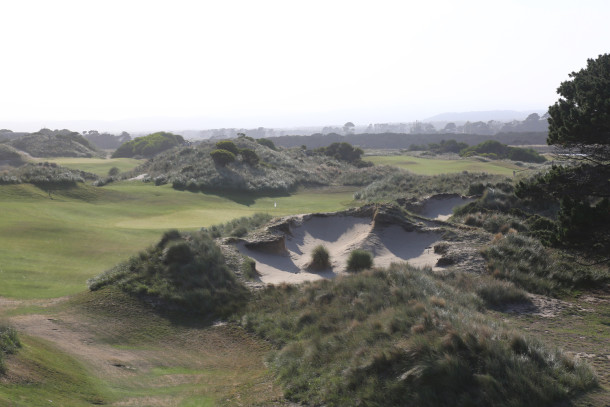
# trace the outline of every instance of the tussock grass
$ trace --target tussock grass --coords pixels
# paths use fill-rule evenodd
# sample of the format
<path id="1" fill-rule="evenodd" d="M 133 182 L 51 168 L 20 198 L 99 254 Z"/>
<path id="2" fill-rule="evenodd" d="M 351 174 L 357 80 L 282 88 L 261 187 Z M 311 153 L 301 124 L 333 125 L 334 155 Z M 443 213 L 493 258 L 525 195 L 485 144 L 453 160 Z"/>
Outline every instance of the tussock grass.
<path id="1" fill-rule="evenodd" d="M 353 250 L 348 257 L 347 262 L 346 270 L 353 272 L 356 272 L 372 268 L 373 264 L 373 257 L 371 253 L 367 251 L 363 250 Z"/>
<path id="2" fill-rule="evenodd" d="M 157 245 L 151 247 L 137 255 L 94 278 L 88 281 L 90 290 L 97 290 L 107 285 L 116 285 L 126 292 L 144 299 L 157 308 L 173 308 L 188 312 L 203 314 L 211 318 L 227 316 L 236 311 L 243 306 L 249 295 L 248 291 L 227 268 L 222 253 L 209 234 L 202 232 L 183 233 L 173 230 L 165 233 Z"/>
<path id="3" fill-rule="evenodd" d="M 393 200 L 404 196 L 421 198 L 442 191 L 446 193 L 456 193 L 462 195 L 469 195 L 471 185 L 476 184 L 483 184 L 499 182 L 504 178 L 500 176 L 478 173 L 471 173 L 445 174 L 429 176 L 425 175 L 417 175 L 403 170 L 395 171 L 393 173 L 379 180 L 373 182 L 353 195 L 356 199 L 368 202 Z"/>
<path id="4" fill-rule="evenodd" d="M 212 226 L 208 228 L 203 228 L 214 238 L 225 237 L 229 236 L 234 237 L 240 237 L 245 236 L 248 232 L 258 228 L 270 221 L 273 217 L 267 213 L 256 213 L 251 216 L 243 216 L 225 223 Z"/>
<path id="5" fill-rule="evenodd" d="M 323 245 L 317 245 L 313 250 L 311 254 L 311 260 L 309 264 L 309 268 L 316 270 L 322 270 L 327 269 L 331 267 L 330 259 L 330 255 L 327 248 Z"/>
<path id="6" fill-rule="evenodd" d="M 6 372 L 6 366 L 4 361 L 5 355 L 14 353 L 21 347 L 21 343 L 17 335 L 17 332 L 11 327 L 3 323 L 0 323 L 0 375 L 5 374 Z"/>
<path id="7" fill-rule="evenodd" d="M 582 288 L 599 286 L 604 283 L 610 281 L 610 274 L 607 269 L 593 267 L 581 266 L 576 263 L 562 259 L 558 251 L 545 247 L 535 238 L 513 233 L 505 236 L 500 236 L 482 252 L 488 263 L 488 270 L 496 278 L 512 281 L 519 286 L 531 292 L 550 295 L 558 295 L 575 288 Z"/>
<path id="8" fill-rule="evenodd" d="M 479 313 L 483 303 L 476 295 L 461 292 L 430 275 L 407 265 L 394 265 L 387 270 L 373 270 L 328 281 L 319 281 L 298 287 L 286 285 L 266 288 L 250 305 L 240 321 L 244 327 L 275 344 L 278 350 L 268 361 L 284 386 L 287 398 L 306 404 L 336 406 L 367 405 L 388 406 L 403 405 L 407 399 L 412 406 L 458 405 L 535 406 L 550 405 L 575 393 L 589 389 L 596 385 L 594 374 L 586 365 L 559 352 L 545 347 L 536 340 L 521 336 Z"/>

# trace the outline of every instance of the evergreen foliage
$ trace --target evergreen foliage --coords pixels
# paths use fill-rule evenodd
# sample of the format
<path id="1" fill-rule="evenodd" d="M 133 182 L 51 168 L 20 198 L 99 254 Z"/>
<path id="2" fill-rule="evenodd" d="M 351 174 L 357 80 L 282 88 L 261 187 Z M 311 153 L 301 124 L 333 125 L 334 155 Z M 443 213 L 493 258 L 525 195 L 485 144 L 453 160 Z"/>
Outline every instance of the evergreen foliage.
<path id="1" fill-rule="evenodd" d="M 138 156 L 147 157 L 151 157 L 159 153 L 177 146 L 185 145 L 185 141 L 182 136 L 166 132 L 158 132 L 142 137 L 138 137 L 121 145 L 113 154 L 111 158 L 130 157 L 134 157 Z"/>

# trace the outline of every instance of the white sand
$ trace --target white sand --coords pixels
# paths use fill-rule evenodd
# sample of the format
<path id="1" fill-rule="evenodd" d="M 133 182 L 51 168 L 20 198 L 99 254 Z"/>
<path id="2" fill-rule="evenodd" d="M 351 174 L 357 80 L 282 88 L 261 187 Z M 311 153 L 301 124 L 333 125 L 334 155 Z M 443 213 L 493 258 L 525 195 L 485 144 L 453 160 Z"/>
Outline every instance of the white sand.
<path id="1" fill-rule="evenodd" d="M 456 196 L 448 198 L 431 198 L 425 202 L 421 215 L 430 219 L 443 220 L 447 220 L 453 213 L 453 209 L 458 206 L 464 205 L 475 200 L 471 198 L 454 197 Z"/>
<path id="2" fill-rule="evenodd" d="M 440 235 L 431 233 L 406 232 L 402 227 L 395 225 L 373 230 L 372 222 L 368 219 L 348 216 L 339 216 L 319 217 L 315 216 L 303 221 L 301 225 L 291 228 L 292 236 L 286 235 L 286 253 L 282 255 L 266 253 L 248 249 L 243 243 L 237 246 L 240 252 L 254 259 L 262 282 L 269 284 L 288 283 L 295 283 L 333 277 L 344 272 L 349 254 L 353 249 L 366 249 L 374 255 L 374 265 L 384 267 L 394 262 L 408 262 L 416 267 L 433 266 L 441 256 L 433 253 L 432 246 L 440 239 Z M 321 272 L 311 272 L 306 269 L 308 263 L 311 259 L 311 253 L 317 245 L 324 245 L 329 252 L 332 268 Z"/>

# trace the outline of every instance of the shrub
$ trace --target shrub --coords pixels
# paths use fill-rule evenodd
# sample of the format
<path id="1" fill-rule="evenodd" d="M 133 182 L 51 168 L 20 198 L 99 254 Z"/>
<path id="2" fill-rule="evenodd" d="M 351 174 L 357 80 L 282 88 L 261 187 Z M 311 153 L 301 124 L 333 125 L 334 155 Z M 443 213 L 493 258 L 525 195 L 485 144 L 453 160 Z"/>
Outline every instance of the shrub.
<path id="1" fill-rule="evenodd" d="M 273 150 L 276 150 L 276 147 L 272 140 L 264 138 L 259 138 L 261 139 L 257 139 L 257 143 L 261 145 L 269 148 Z"/>
<path id="2" fill-rule="evenodd" d="M 239 155 L 239 149 L 233 141 L 228 140 L 224 140 L 216 143 L 216 148 L 220 150 L 224 150 L 229 151 L 235 155 Z"/>
<path id="3" fill-rule="evenodd" d="M 239 153 L 242 156 L 243 162 L 251 166 L 256 166 L 259 162 L 260 160 L 258 156 L 255 151 L 251 149 L 245 148 L 246 149 L 241 149 Z"/>
<path id="4" fill-rule="evenodd" d="M 352 251 L 349 256 L 347 262 L 347 270 L 355 272 L 371 268 L 373 264 L 372 254 L 368 251 L 362 250 L 357 249 Z"/>
<path id="5" fill-rule="evenodd" d="M 4 363 L 4 356 L 7 354 L 11 354 L 16 353 L 17 349 L 21 347 L 21 344 L 18 338 L 16 331 L 12 328 L 6 325 L 0 324 L 0 374 L 6 373 L 6 367 Z"/>
<path id="6" fill-rule="evenodd" d="M 108 176 L 113 177 L 119 174 L 120 172 L 119 168 L 117 167 L 111 167 L 108 172 Z"/>
<path id="7" fill-rule="evenodd" d="M 184 145 L 186 140 L 181 136 L 166 132 L 158 132 L 142 137 L 138 137 L 121 145 L 112 155 L 112 158 L 141 156 L 146 157 L 150 157 L 177 146 Z"/>
<path id="8" fill-rule="evenodd" d="M 315 270 L 322 270 L 327 269 L 331 267 L 330 260 L 330 256 L 328 251 L 325 246 L 321 245 L 317 245 L 313 250 L 311 254 L 311 258 L 310 267 Z"/>
<path id="9" fill-rule="evenodd" d="M 217 149 L 210 152 L 210 154 L 216 165 L 223 167 L 236 160 L 235 154 L 227 150 Z"/>

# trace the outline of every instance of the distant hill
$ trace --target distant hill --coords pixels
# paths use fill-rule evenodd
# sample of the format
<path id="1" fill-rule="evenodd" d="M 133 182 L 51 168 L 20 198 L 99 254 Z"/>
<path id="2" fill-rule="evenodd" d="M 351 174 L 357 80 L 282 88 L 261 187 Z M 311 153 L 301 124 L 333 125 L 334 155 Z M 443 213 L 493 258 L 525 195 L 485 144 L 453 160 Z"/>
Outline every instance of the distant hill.
<path id="1" fill-rule="evenodd" d="M 11 140 L 7 143 L 16 149 L 27 153 L 34 157 L 88 157 L 101 156 L 101 153 L 80 134 L 66 129 L 58 130 L 41 129 L 39 132 L 25 135 Z"/>
<path id="2" fill-rule="evenodd" d="M 490 111 L 453 112 L 442 113 L 423 120 L 425 122 L 473 122 L 480 121 L 487 122 L 491 120 L 505 122 L 509 122 L 515 120 L 523 120 L 533 113 L 536 113 L 542 116 L 547 110 L 529 110 L 525 111 L 503 110 L 492 110 Z"/>
<path id="3" fill-rule="evenodd" d="M 453 139 L 471 145 L 475 145 L 488 140 L 493 140 L 510 145 L 533 145 L 546 144 L 547 132 L 531 132 L 529 133 L 499 133 L 495 135 L 461 134 L 417 134 L 397 133 L 371 134 L 367 133 L 344 136 L 337 134 L 317 134 L 309 136 L 285 136 L 269 138 L 277 145 L 287 148 L 298 147 L 304 145 L 309 149 L 325 147 L 335 142 L 347 142 L 355 146 L 371 149 L 407 149 L 412 145 L 419 145 L 433 143 L 439 143 L 443 140 L 449 140 Z"/>
<path id="4" fill-rule="evenodd" d="M 299 149 L 285 150 L 281 149 L 277 151 L 246 137 L 231 140 L 234 145 L 227 147 L 238 152 L 234 156 L 234 160 L 226 163 L 215 162 L 211 153 L 221 148 L 217 143 L 205 141 L 194 147 L 177 148 L 161 153 L 134 170 L 130 176 L 146 173 L 147 177 L 158 185 L 170 183 L 177 189 L 185 189 L 195 191 L 231 190 L 238 191 L 283 193 L 291 191 L 300 186 L 357 185 L 366 185 L 396 169 L 388 167 L 359 168 L 348 163 L 325 155 Z"/>

